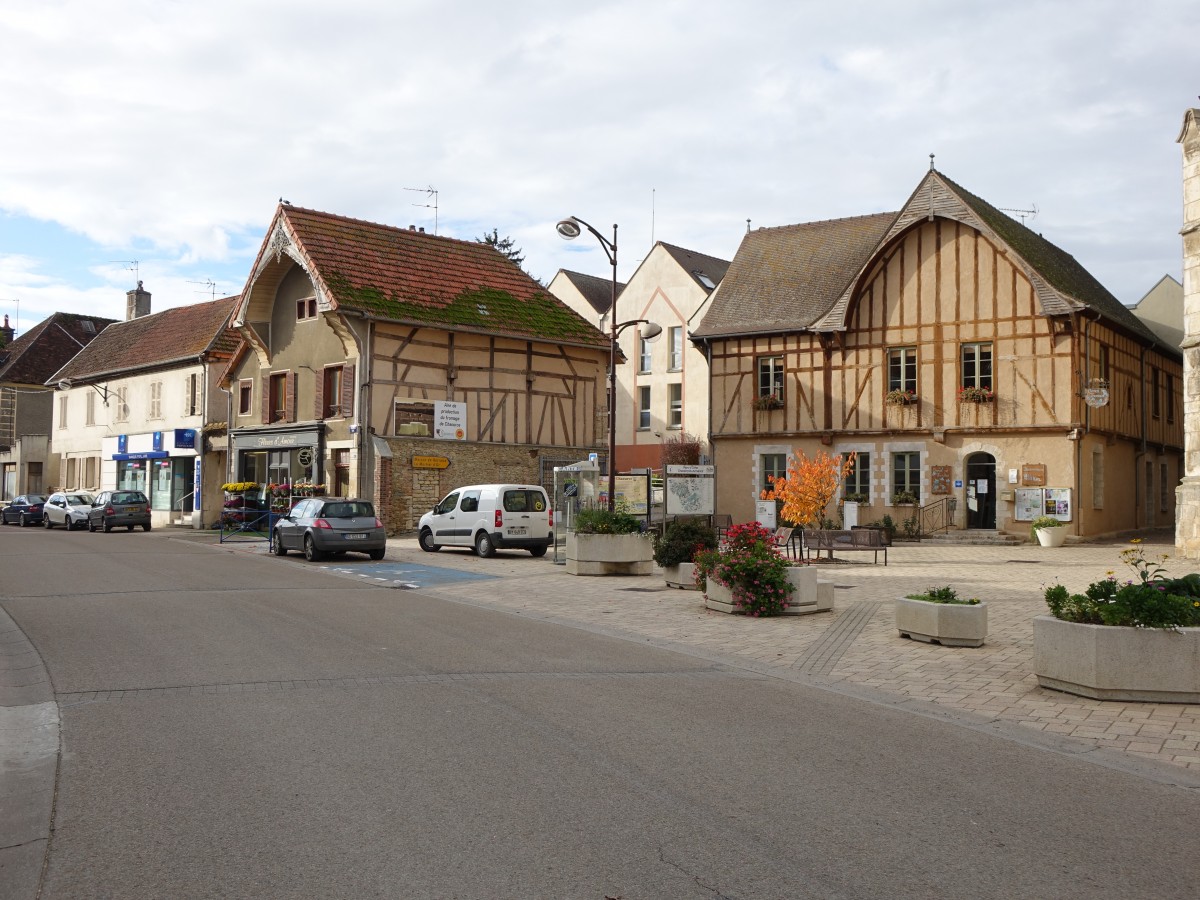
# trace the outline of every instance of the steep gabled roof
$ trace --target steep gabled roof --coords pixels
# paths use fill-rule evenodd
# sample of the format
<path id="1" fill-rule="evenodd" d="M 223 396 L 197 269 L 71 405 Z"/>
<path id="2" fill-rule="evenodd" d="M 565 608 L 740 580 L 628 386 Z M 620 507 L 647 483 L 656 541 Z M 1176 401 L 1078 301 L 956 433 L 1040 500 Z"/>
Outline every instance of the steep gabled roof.
<path id="1" fill-rule="evenodd" d="M 7 345 L 0 349 L 0 382 L 36 385 L 42 385 L 115 320 L 79 314 L 56 312 Z"/>
<path id="2" fill-rule="evenodd" d="M 170 309 L 131 320 L 112 324 L 65 366 L 51 377 L 47 383 L 64 379 L 84 380 L 164 367 L 172 364 L 193 361 L 206 354 L 226 355 L 233 347 L 226 327 L 237 297 L 228 298 Z"/>
<path id="3" fill-rule="evenodd" d="M 724 277 L 730 265 L 730 261 L 703 254 L 660 241 L 658 243 L 693 279 L 706 293 L 711 293 Z"/>
<path id="4" fill-rule="evenodd" d="M 711 307 L 692 336 L 705 337 L 797 331 L 810 327 L 830 307 L 860 271 L 896 217 L 896 212 L 778 227 L 757 229 L 746 235 L 711 300 Z"/>
<path id="5" fill-rule="evenodd" d="M 607 338 L 501 253 L 485 243 L 448 238 L 281 204 L 234 318 L 239 325 L 245 321 L 255 283 L 272 256 L 284 252 L 304 266 L 319 290 L 318 304 L 379 320 L 605 348 Z"/>
<path id="6" fill-rule="evenodd" d="M 611 304 L 612 292 L 612 278 L 603 278 L 586 274 L 563 269 L 561 273 L 577 290 L 598 314 L 606 314 Z M 616 290 L 618 295 L 625 289 L 625 283 L 617 282 Z"/>

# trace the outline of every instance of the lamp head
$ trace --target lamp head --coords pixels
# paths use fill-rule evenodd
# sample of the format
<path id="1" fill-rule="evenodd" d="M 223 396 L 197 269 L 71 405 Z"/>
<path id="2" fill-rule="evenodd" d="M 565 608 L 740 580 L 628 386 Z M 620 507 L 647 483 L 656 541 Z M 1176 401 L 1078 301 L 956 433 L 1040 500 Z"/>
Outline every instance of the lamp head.
<path id="1" fill-rule="evenodd" d="M 582 230 L 575 217 L 571 216 L 558 222 L 555 229 L 564 240 L 572 240 L 581 234 Z"/>
<path id="2" fill-rule="evenodd" d="M 72 385 L 72 381 L 69 379 L 61 379 L 57 384 L 58 388 L 62 390 L 68 390 Z"/>
<path id="3" fill-rule="evenodd" d="M 652 342 L 658 338 L 662 333 L 663 329 L 660 325 L 654 322 L 645 322 L 639 330 L 642 339 L 648 342 Z"/>

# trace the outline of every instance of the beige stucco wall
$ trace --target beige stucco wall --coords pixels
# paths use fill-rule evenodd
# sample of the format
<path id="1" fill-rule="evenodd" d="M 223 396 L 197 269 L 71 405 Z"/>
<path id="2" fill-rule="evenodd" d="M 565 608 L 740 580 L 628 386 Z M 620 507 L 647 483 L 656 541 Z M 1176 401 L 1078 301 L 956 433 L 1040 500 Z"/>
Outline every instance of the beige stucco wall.
<path id="1" fill-rule="evenodd" d="M 1176 529 L 1176 550 L 1189 558 L 1200 558 L 1200 108 L 1186 111 L 1179 141 L 1183 146 L 1183 203 L 1184 355 L 1185 470 L 1186 476 L 1179 492 L 1179 513 Z"/>

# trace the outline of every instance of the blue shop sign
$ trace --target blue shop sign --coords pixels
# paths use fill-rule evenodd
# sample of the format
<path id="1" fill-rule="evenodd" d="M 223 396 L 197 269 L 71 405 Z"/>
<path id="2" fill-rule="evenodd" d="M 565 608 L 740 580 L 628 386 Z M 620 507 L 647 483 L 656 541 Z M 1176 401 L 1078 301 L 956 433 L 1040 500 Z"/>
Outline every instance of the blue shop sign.
<path id="1" fill-rule="evenodd" d="M 152 449 L 155 451 L 161 451 L 163 448 L 163 436 L 161 431 L 152 432 Z"/>
<path id="2" fill-rule="evenodd" d="M 178 449 L 195 449 L 195 429 L 174 429 L 174 446 Z"/>
<path id="3" fill-rule="evenodd" d="M 117 452 L 122 454 L 127 452 L 128 436 L 124 434 L 121 434 L 117 436 L 118 445 L 117 443 Z"/>
<path id="4" fill-rule="evenodd" d="M 169 454 L 164 451 L 142 451 L 144 452 L 124 453 L 117 453 L 113 455 L 113 459 L 117 461 L 140 460 L 157 459 L 168 458 Z"/>

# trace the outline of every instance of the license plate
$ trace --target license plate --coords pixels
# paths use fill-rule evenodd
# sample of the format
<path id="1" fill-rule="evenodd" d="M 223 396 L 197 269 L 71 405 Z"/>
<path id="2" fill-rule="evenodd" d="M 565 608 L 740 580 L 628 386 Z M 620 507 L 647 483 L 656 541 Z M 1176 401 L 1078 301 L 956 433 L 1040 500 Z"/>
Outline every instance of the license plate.
<path id="1" fill-rule="evenodd" d="M 367 535 L 364 533 L 350 533 L 348 534 L 344 534 L 343 537 L 348 540 L 366 539 Z"/>
<path id="2" fill-rule="evenodd" d="M 523 526 L 519 526 L 517 527 L 512 527 L 508 528 L 508 534 L 515 536 L 522 536 L 527 534 L 527 528 Z"/>
<path id="3" fill-rule="evenodd" d="M 121 511 L 127 513 L 136 513 L 140 511 L 139 507 L 135 506 L 127 506 L 123 507 Z"/>

